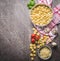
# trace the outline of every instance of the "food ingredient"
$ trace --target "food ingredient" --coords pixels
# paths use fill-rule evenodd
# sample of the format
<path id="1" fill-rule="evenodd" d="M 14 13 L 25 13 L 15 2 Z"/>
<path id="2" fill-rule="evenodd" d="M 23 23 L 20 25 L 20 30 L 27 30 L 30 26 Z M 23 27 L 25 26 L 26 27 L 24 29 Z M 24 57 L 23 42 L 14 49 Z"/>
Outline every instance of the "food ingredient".
<path id="1" fill-rule="evenodd" d="M 36 44 L 34 43 L 35 44 L 31 43 L 30 45 L 30 49 L 31 53 L 30 54 L 31 60 L 35 60 L 34 59 L 36 55 Z"/>
<path id="2" fill-rule="evenodd" d="M 40 35 L 32 34 L 31 37 L 31 42 L 34 43 L 36 43 L 34 42 L 40 39 Z"/>
<path id="3" fill-rule="evenodd" d="M 32 43 L 35 43 L 35 39 L 33 37 L 31 40 Z"/>
<path id="4" fill-rule="evenodd" d="M 40 39 L 40 35 L 36 35 L 36 40 L 39 40 Z"/>
<path id="5" fill-rule="evenodd" d="M 51 56 L 51 52 L 49 48 L 45 47 L 41 49 L 40 52 L 40 57 L 43 59 L 45 59 Z"/>
<path id="6" fill-rule="evenodd" d="M 28 4 L 27 5 L 27 6 L 30 10 L 35 4 L 35 0 L 30 0 Z"/>
<path id="7" fill-rule="evenodd" d="M 31 57 L 31 60 L 33 61 L 34 59 L 34 57 Z"/>
<path id="8" fill-rule="evenodd" d="M 52 10 L 50 9 L 51 8 L 43 4 L 39 4 L 41 5 L 36 5 L 33 9 L 32 7 L 30 18 L 31 18 L 33 23 L 36 25 L 44 26 L 50 23 L 51 19 L 53 16 Z"/>
<path id="9" fill-rule="evenodd" d="M 31 37 L 31 38 L 35 38 L 36 34 L 32 34 Z"/>
<path id="10" fill-rule="evenodd" d="M 57 44 L 56 42 L 52 42 L 52 46 L 54 47 L 58 45 Z"/>
<path id="11" fill-rule="evenodd" d="M 39 32 L 34 28 L 33 29 L 33 34 L 31 34 L 31 38 L 30 49 L 30 54 L 31 60 L 34 60 L 36 56 L 36 50 L 45 45 L 46 41 L 48 37 L 49 36 L 43 35 L 45 36 L 41 36 Z"/>

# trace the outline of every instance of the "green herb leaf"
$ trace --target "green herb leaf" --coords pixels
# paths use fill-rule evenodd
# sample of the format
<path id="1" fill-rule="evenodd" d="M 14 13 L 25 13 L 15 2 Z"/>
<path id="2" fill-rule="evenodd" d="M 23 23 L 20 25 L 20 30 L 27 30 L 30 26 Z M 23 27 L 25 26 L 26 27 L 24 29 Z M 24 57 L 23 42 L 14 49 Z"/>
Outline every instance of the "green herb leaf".
<path id="1" fill-rule="evenodd" d="M 28 8 L 31 9 L 32 7 L 33 6 L 29 5 Z"/>
<path id="2" fill-rule="evenodd" d="M 35 5 L 35 1 L 30 1 L 30 5 L 33 6 Z"/>

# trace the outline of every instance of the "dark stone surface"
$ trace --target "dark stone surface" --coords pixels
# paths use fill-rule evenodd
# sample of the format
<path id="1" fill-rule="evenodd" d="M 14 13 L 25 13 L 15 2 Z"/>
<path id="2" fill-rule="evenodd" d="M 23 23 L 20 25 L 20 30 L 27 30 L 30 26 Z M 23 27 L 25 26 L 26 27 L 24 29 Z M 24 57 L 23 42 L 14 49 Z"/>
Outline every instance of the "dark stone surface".
<path id="1" fill-rule="evenodd" d="M 30 61 L 29 52 L 30 37 L 30 36 L 32 32 L 32 25 L 29 18 L 29 11 L 26 5 L 27 5 L 28 0 L 0 0 L 0 61 Z M 60 36 L 58 36 L 56 40 L 57 44 L 58 42 L 58 47 L 55 51 L 53 48 L 53 55 L 51 59 L 51 60 L 48 61 L 60 61 Z M 53 8 L 56 4 L 60 3 L 60 0 L 54 0 L 53 4 L 54 4 Z M 36 61 L 40 61 L 40 60 L 37 56 L 35 60 Z M 60 31 L 60 26 L 58 26 L 59 30 L 58 29 L 59 34 L 60 32 L 59 29 Z"/>

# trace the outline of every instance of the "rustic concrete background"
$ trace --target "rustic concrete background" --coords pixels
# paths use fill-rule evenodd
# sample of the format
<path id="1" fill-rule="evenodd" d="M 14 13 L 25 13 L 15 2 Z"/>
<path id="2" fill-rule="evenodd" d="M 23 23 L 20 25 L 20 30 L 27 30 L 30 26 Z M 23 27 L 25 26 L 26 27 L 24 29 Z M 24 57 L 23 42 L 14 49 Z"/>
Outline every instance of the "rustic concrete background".
<path id="1" fill-rule="evenodd" d="M 29 11 L 27 7 L 28 6 L 26 6 L 29 0 L 0 0 L 0 61 L 30 61 L 29 52 L 30 37 L 30 36 L 32 32 L 32 25 L 29 18 Z M 59 37 L 60 39 L 59 35 L 57 38 L 58 42 L 57 40 L 58 46 L 59 47 L 55 50 L 52 51 L 55 52 L 53 55 L 52 59 L 49 61 L 60 61 L 60 42 L 58 41 L 60 41 Z M 57 4 L 60 3 L 60 0 L 54 0 L 53 3 L 54 4 L 53 7 Z M 38 57 L 37 56 L 35 61 L 40 61 Z M 59 29 L 60 31 L 60 26 L 57 27 L 59 28 L 58 32 L 60 32 Z"/>

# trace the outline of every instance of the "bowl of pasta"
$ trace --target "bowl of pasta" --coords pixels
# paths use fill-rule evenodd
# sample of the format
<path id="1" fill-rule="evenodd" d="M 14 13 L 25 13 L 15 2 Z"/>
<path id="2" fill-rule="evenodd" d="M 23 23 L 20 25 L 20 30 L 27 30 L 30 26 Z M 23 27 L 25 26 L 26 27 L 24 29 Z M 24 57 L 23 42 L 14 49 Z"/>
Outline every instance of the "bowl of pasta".
<path id="1" fill-rule="evenodd" d="M 46 26 L 52 21 L 53 17 L 53 12 L 52 8 L 47 5 L 43 4 L 37 4 L 31 9 L 30 14 L 30 18 L 33 24 L 36 25 L 37 25 L 41 27 Z"/>

